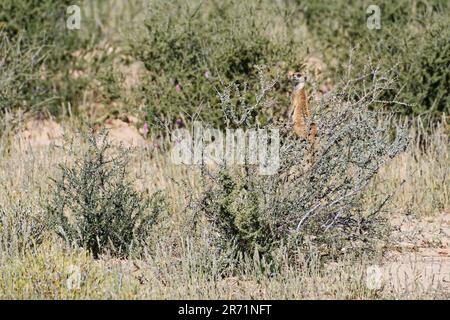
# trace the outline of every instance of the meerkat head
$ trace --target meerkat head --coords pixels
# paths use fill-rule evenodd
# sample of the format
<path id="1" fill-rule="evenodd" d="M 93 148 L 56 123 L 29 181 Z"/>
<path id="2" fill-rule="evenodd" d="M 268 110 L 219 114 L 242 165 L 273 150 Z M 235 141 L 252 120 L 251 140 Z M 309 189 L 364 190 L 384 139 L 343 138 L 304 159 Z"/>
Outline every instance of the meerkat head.
<path id="1" fill-rule="evenodd" d="M 301 89 L 305 86 L 307 79 L 307 77 L 303 74 L 300 72 L 290 72 L 288 75 L 288 77 L 294 84 L 296 90 Z"/>

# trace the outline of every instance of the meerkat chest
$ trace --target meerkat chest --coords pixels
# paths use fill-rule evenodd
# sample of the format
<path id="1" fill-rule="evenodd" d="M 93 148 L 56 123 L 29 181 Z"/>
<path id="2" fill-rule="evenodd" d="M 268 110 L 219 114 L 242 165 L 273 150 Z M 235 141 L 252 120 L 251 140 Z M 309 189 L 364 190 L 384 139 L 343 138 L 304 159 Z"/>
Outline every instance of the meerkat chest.
<path id="1" fill-rule="evenodd" d="M 298 110 L 307 108 L 307 97 L 304 88 L 300 88 L 300 89 L 294 91 L 292 97 L 292 104 L 295 110 Z"/>

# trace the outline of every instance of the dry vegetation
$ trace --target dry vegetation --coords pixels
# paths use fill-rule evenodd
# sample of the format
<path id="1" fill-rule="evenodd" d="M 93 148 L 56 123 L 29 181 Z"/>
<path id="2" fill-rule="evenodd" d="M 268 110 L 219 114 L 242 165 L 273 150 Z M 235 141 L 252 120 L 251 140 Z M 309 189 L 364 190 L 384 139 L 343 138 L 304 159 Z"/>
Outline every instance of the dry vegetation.
<path id="1" fill-rule="evenodd" d="M 96 261 L 86 250 L 72 247 L 39 227 L 46 217 L 42 207 L 43 195 L 49 194 L 49 177 L 55 176 L 55 168 L 65 157 L 61 150 L 50 147 L 34 147 L 29 145 L 26 139 L 15 138 L 7 150 L 3 150 L 0 172 L 2 189 L 7 191 L 1 194 L 2 212 L 1 265 L 0 295 L 4 298 L 158 298 L 281 298 L 359 299 L 372 298 L 449 298 L 449 222 L 448 171 L 449 149 L 445 147 L 447 136 L 442 124 L 427 138 L 429 151 L 424 152 L 419 145 L 412 143 L 404 154 L 383 169 L 369 188 L 374 200 L 378 194 L 390 191 L 377 189 L 378 180 L 388 180 L 387 188 L 397 189 L 386 213 L 391 222 L 393 231 L 388 241 L 379 248 L 375 257 L 357 256 L 348 251 L 337 262 L 321 263 L 319 255 L 292 265 L 282 251 L 277 253 L 280 264 L 279 274 L 271 276 L 264 273 L 264 261 L 254 258 L 246 258 L 239 262 L 235 275 L 223 277 L 213 261 L 207 237 L 200 227 L 198 234 L 192 234 L 192 216 L 186 208 L 188 204 L 183 187 L 177 181 L 189 181 L 194 191 L 199 178 L 188 168 L 173 165 L 163 154 L 156 154 L 148 149 L 140 149 L 135 151 L 130 168 L 138 189 L 164 190 L 170 200 L 171 208 L 153 234 L 151 250 L 139 258 L 117 259 L 105 255 Z M 382 289 L 375 291 L 366 287 L 366 269 L 371 264 L 379 264 L 384 272 Z M 72 274 L 69 266 L 78 266 L 82 274 L 81 289 L 67 289 L 67 279 Z M 422 132 L 416 127 L 410 130 L 413 142 Z M 404 184 L 398 189 L 399 182 L 405 180 Z"/>
<path id="2" fill-rule="evenodd" d="M 203 195 L 202 173 L 199 168 L 175 165 L 171 161 L 157 123 L 152 123 L 157 114 L 168 130 L 175 127 L 175 119 L 188 123 L 190 114 L 200 108 L 199 116 L 208 123 L 223 125 L 219 107 L 209 114 L 203 110 L 221 101 L 214 90 L 208 91 L 199 76 L 185 75 L 183 93 L 192 104 L 192 110 L 186 110 L 174 88 L 162 88 L 164 94 L 154 91 L 156 86 L 173 85 L 173 77 L 183 77 L 186 61 L 172 61 L 173 73 L 149 67 L 147 48 L 129 27 L 142 24 L 143 1 L 86 1 L 84 9 L 92 34 L 83 34 L 84 48 L 67 48 L 71 58 L 69 77 L 72 81 L 83 80 L 74 96 L 60 100 L 57 113 L 43 106 L 45 99 L 31 106 L 7 107 L 18 94 L 10 90 L 5 93 L 9 103 L 1 104 L 0 175 L 0 298 L 9 299 L 327 299 L 450 299 L 450 196 L 448 100 L 435 98 L 441 113 L 417 111 L 414 117 L 380 116 L 377 126 L 395 131 L 403 124 L 408 128 L 409 143 L 407 149 L 379 169 L 361 195 L 363 208 L 374 208 L 388 196 L 389 200 L 379 212 L 378 234 L 368 249 L 350 243 L 339 248 L 339 254 L 330 257 L 326 241 L 315 243 L 307 236 L 292 260 L 290 244 L 273 247 L 269 256 L 257 252 L 238 255 L 226 269 L 210 235 L 215 232 L 208 221 L 192 210 L 192 198 Z M 63 147 L 72 138 L 74 155 L 89 151 L 88 141 L 77 133 L 78 129 L 86 130 L 86 120 L 96 128 L 108 127 L 113 145 L 133 145 L 126 167 L 126 179 L 137 193 L 149 195 L 162 191 L 167 205 L 159 215 L 140 248 L 119 256 L 108 246 L 97 256 L 83 243 L 61 237 L 49 223 L 48 204 L 57 186 L 51 181 L 62 177 L 59 165 L 68 161 L 68 154 Z M 275 27 L 266 35 L 257 34 L 264 40 L 276 39 L 274 48 L 250 46 L 249 50 L 270 50 L 263 62 L 269 65 L 268 75 L 281 73 L 306 61 L 313 80 L 311 91 L 319 98 L 318 88 L 327 83 L 327 77 L 337 71 L 337 58 L 320 46 L 330 39 L 319 37 L 308 29 L 316 30 L 313 24 L 300 23 L 294 30 L 287 23 L 293 16 L 279 13 L 267 20 Z M 286 119 L 282 106 L 288 106 L 289 85 L 281 79 L 274 95 L 268 97 L 279 103 L 270 113 L 261 112 L 261 121 Z M 287 60 L 277 65 L 272 59 L 293 33 L 315 53 L 308 56 L 298 43 L 292 43 L 294 53 L 283 57 Z M 382 287 L 372 290 L 367 284 L 367 268 L 376 264 L 382 269 Z M 258 76 L 239 70 L 222 80 L 226 82 L 247 80 L 251 83 Z M 151 123 L 151 138 L 144 140 L 143 122 Z M 161 100 L 171 108 L 161 111 L 155 104 Z M 231 48 L 223 48 L 223 55 L 238 55 Z M 9 76 L 3 83 L 12 86 L 15 80 Z M 80 278 L 73 278 L 75 269 L 80 271 Z M 207 63 L 215 63 L 217 54 Z M 24 56 L 36 49 L 31 46 Z M 257 15 L 268 14 L 262 9 Z M 202 32 L 210 32 L 206 25 Z M 8 74 L 14 74 L 12 65 Z"/>

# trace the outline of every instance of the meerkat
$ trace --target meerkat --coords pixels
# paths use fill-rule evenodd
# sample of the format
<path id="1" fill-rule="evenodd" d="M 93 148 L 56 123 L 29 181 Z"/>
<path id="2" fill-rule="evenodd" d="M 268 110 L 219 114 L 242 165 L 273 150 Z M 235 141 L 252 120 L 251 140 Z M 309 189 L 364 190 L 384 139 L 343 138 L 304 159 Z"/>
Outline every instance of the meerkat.
<path id="1" fill-rule="evenodd" d="M 306 84 L 306 76 L 299 72 L 295 72 L 288 75 L 294 82 L 295 86 L 292 95 L 291 102 L 291 106 L 293 110 L 293 131 L 297 136 L 306 140 L 310 143 L 310 161 L 313 162 L 314 158 L 315 146 L 315 142 L 317 134 L 317 126 L 314 122 L 310 122 L 311 112 L 309 107 L 308 96 L 305 88 Z"/>

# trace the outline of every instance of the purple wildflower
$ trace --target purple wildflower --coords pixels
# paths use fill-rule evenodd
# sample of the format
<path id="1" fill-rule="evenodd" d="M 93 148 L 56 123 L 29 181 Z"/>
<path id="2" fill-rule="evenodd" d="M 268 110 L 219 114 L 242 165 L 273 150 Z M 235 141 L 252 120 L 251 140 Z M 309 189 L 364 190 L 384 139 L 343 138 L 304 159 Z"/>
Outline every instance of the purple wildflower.
<path id="1" fill-rule="evenodd" d="M 149 132 L 149 126 L 147 122 L 145 122 L 143 126 L 143 131 L 144 137 L 146 140 Z"/>

